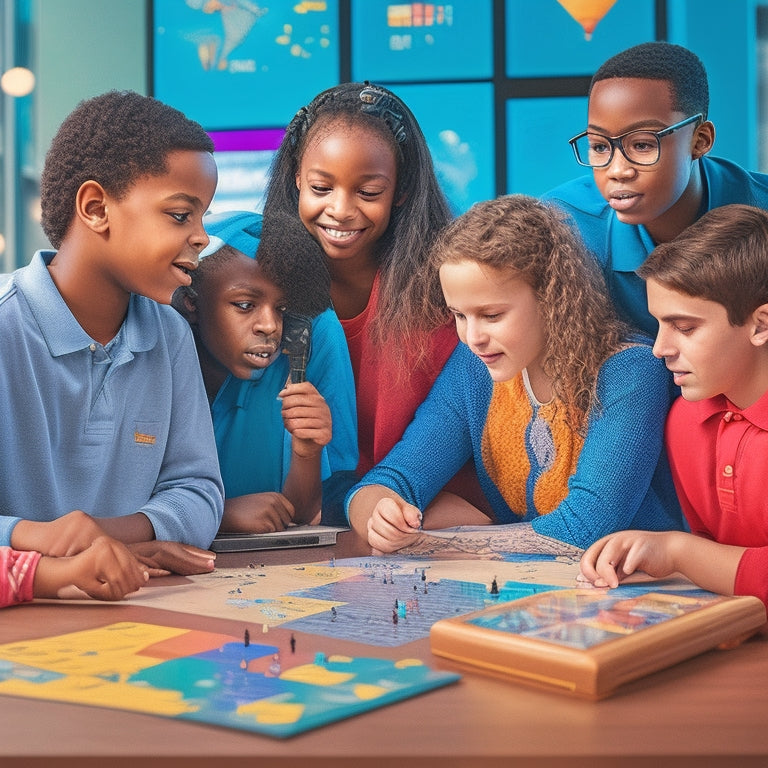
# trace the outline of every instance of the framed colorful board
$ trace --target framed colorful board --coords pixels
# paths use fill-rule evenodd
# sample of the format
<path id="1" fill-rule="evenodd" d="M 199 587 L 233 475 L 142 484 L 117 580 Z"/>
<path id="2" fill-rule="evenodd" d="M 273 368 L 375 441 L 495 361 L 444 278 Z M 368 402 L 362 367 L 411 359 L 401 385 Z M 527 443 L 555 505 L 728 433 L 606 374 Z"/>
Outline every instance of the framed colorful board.
<path id="1" fill-rule="evenodd" d="M 476 669 L 513 680 L 591 699 L 601 699 L 614 693 L 619 686 L 728 642 L 739 641 L 767 622 L 764 604 L 755 597 L 725 597 L 702 591 L 654 591 L 653 585 L 624 585 L 614 590 L 570 589 L 539 593 L 462 616 L 438 620 L 430 629 L 431 652 Z"/>

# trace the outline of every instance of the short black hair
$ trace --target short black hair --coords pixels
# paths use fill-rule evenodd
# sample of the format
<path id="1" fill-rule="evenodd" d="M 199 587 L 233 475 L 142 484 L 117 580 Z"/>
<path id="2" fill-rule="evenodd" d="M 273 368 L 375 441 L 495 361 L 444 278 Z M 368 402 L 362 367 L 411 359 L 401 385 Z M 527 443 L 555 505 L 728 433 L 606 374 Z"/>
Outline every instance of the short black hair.
<path id="1" fill-rule="evenodd" d="M 700 113 L 707 119 L 709 104 L 709 91 L 707 75 L 703 64 L 696 54 L 684 47 L 662 41 L 654 41 L 640 44 L 620 52 L 603 63 L 594 74 L 590 86 L 590 94 L 596 82 L 614 78 L 635 78 L 667 81 L 669 85 L 674 109 L 690 116 Z"/>
<path id="2" fill-rule="evenodd" d="M 130 91 L 111 91 L 79 103 L 61 125 L 47 153 L 40 183 L 43 230 L 54 248 L 59 248 L 73 219 L 77 191 L 84 182 L 91 180 L 98 182 L 106 191 L 120 199 L 140 177 L 163 175 L 167 170 L 167 157 L 172 151 L 187 150 L 213 153 L 214 147 L 212 140 L 200 125 L 186 117 L 182 112 L 158 100 Z"/>

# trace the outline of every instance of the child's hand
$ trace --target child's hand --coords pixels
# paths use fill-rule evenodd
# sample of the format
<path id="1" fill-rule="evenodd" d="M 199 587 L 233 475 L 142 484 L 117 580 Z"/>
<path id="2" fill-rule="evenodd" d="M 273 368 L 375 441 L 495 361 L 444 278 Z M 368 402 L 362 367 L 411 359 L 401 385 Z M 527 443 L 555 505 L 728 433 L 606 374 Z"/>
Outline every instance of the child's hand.
<path id="1" fill-rule="evenodd" d="M 210 551 L 201 549 L 197 547 L 173 541 L 157 540 L 132 543 L 127 546 L 138 561 L 144 565 L 152 576 L 160 576 L 172 573 L 183 575 L 191 575 L 210 572 L 214 570 L 216 554 Z"/>
<path id="2" fill-rule="evenodd" d="M 375 554 L 388 554 L 417 543 L 417 538 L 421 529 L 421 513 L 418 508 L 405 502 L 401 499 L 397 500 L 386 496 L 377 502 L 367 523 L 368 541 Z"/>
<path id="3" fill-rule="evenodd" d="M 51 557 L 67 557 L 75 555 L 87 549 L 95 539 L 105 535 L 103 530 L 91 516 L 80 510 L 76 510 L 48 522 L 41 522 L 22 520 L 17 523 L 12 532 L 10 545 L 19 550 L 34 550 Z"/>
<path id="4" fill-rule="evenodd" d="M 317 455 L 323 447 L 330 442 L 332 435 L 332 422 L 330 410 L 325 400 L 309 381 L 297 384 L 288 383 L 279 395 L 282 401 L 282 414 L 285 427 L 292 436 L 292 450 L 297 456 L 308 457 Z"/>
<path id="5" fill-rule="evenodd" d="M 143 586 L 149 578 L 147 570 L 135 558 L 124 544 L 108 536 L 99 536 L 87 548 L 72 557 L 41 557 L 35 574 L 34 591 L 37 597 L 77 597 L 79 592 L 100 600 L 119 600 Z"/>
<path id="6" fill-rule="evenodd" d="M 263 492 L 226 499 L 223 517 L 220 530 L 227 532 L 246 533 L 264 533 L 283 530 L 293 522 L 295 514 L 294 505 L 280 492 Z"/>
<path id="7" fill-rule="evenodd" d="M 655 578 L 665 578 L 676 571 L 671 545 L 672 537 L 666 532 L 632 531 L 623 531 L 605 536 L 596 542 L 583 553 L 580 563 L 581 575 L 583 579 L 598 587 L 615 587 L 628 576 L 639 570 Z"/>

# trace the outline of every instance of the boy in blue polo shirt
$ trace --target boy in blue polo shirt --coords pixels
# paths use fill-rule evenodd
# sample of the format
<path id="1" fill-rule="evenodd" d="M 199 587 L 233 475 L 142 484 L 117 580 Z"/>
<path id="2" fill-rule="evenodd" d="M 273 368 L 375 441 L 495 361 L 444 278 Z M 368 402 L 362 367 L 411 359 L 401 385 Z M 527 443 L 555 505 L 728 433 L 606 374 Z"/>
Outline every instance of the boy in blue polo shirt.
<path id="1" fill-rule="evenodd" d="M 165 104 L 135 93 L 114 91 L 81 103 L 63 122 L 48 151 L 41 179 L 42 226 L 55 251 L 38 251 L 29 265 L 16 271 L 0 293 L 0 418 L 4 434 L 0 446 L 0 544 L 51 555 L 74 555 L 105 533 L 125 542 L 151 568 L 189 573 L 213 569 L 213 554 L 206 551 L 218 528 L 223 508 L 223 494 L 212 428 L 189 326 L 168 305 L 176 288 L 187 283 L 208 238 L 201 221 L 218 181 L 211 140 L 199 125 Z"/>
<path id="2" fill-rule="evenodd" d="M 178 290 L 173 305 L 191 322 L 212 414 L 226 498 L 221 530 L 229 532 L 265 532 L 281 530 L 291 523 L 348 525 L 342 506 L 346 492 L 355 482 L 358 457 L 354 380 L 344 332 L 330 304 L 330 278 L 321 249 L 297 218 L 276 214 L 263 221 L 261 214 L 244 211 L 229 211 L 206 216 L 204 223 L 210 239 L 189 287 Z M 301 357 L 306 357 L 305 373 L 294 378 L 295 367 L 284 350 L 288 342 L 284 328 L 291 312 L 303 315 L 309 328 Z"/>
<path id="3" fill-rule="evenodd" d="M 709 103 L 708 81 L 704 65 L 691 50 L 662 41 L 640 44 L 611 57 L 594 73 L 589 90 L 587 130 L 570 140 L 578 163 L 591 168 L 593 173 L 560 186 L 543 196 L 567 211 L 603 270 L 614 304 L 626 320 L 650 336 L 655 336 L 659 323 L 648 313 L 645 284 L 635 273 L 656 245 L 673 239 L 708 210 L 730 203 L 741 203 L 768 209 L 768 175 L 750 173 L 730 161 L 708 156 L 715 140 L 715 128 L 707 118 Z"/>

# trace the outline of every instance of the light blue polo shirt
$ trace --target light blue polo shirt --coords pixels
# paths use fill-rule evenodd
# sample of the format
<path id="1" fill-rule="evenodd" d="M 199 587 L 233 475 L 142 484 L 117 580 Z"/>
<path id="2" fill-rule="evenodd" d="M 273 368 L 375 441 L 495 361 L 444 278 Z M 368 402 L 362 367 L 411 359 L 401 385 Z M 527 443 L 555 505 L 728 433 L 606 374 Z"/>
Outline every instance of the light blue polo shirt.
<path id="1" fill-rule="evenodd" d="M 223 511 L 223 491 L 210 415 L 190 328 L 175 310 L 134 294 L 118 336 L 104 347 L 86 335 L 63 300 L 46 269 L 55 252 L 38 251 L 29 265 L 16 271 L 0 293 L 0 545 L 9 545 L 12 529 L 19 520 L 51 521 L 77 508 L 99 519 L 143 512 L 151 521 L 157 539 L 178 541 L 208 548 L 218 529 Z"/>

